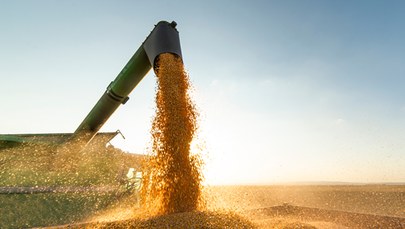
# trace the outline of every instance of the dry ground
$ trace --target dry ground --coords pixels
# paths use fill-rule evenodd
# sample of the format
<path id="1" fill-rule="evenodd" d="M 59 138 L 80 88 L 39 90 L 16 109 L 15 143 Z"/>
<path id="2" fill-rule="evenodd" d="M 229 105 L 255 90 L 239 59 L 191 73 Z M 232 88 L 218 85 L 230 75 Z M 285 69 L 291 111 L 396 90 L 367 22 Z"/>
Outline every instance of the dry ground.
<path id="1" fill-rule="evenodd" d="M 227 186 L 206 188 L 208 209 L 205 211 L 184 213 L 155 217 L 146 217 L 145 214 L 139 212 L 139 208 L 124 204 L 119 207 L 93 217 L 87 220 L 99 223 L 84 224 L 78 227 L 109 228 L 196 228 L 327 228 L 333 229 L 338 228 L 405 228 L 405 186 L 383 185 L 345 185 L 331 186 L 321 185 L 293 186 Z"/>
<path id="2" fill-rule="evenodd" d="M 242 211 L 281 205 L 286 204 L 298 206 L 361 213 L 402 217 L 405 218 L 405 185 L 287 185 L 283 186 L 279 185 L 271 186 L 222 186 L 210 187 L 206 189 L 207 195 L 212 208 L 223 208 L 232 209 L 236 211 Z"/>

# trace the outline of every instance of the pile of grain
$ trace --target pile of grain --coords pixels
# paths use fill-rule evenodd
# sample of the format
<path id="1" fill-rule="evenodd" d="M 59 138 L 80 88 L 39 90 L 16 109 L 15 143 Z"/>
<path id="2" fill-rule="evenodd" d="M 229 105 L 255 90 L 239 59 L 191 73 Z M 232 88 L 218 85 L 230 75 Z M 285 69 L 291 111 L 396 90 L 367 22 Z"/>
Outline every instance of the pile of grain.
<path id="1" fill-rule="evenodd" d="M 153 121 L 151 132 L 153 138 L 152 153 L 144 168 L 143 181 L 141 193 L 141 204 L 154 214 L 158 215 L 192 211 L 197 210 L 201 204 L 201 184 L 202 176 L 200 172 L 201 162 L 198 156 L 190 154 L 190 144 L 194 136 L 197 125 L 196 119 L 198 115 L 188 93 L 190 84 L 181 59 L 173 54 L 167 53 L 159 55 L 158 63 L 158 68 L 156 70 L 157 77 L 156 114 Z"/>
<path id="2" fill-rule="evenodd" d="M 242 228 L 240 229 L 249 228 L 256 228 L 256 226 L 252 223 L 246 219 L 234 213 L 226 212 L 211 212 L 206 211 L 202 212 L 188 212 L 165 215 L 153 217 L 145 219 L 134 219 L 125 221 L 104 223 L 92 224 L 87 224 L 80 227 L 79 228 L 151 228 L 206 228 L 204 229 L 213 228 Z"/>

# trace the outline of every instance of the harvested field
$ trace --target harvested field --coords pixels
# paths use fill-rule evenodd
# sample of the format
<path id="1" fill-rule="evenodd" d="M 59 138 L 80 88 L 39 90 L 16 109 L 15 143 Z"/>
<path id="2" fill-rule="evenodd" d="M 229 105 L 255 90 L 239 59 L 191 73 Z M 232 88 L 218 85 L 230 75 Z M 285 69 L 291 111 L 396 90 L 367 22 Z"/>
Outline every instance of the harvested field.
<path id="1" fill-rule="evenodd" d="M 232 209 L 236 212 L 245 216 L 255 223 L 261 228 L 292 228 L 287 225 L 293 223 L 305 223 L 313 226 L 317 228 L 367 228 L 371 227 L 388 228 L 403 228 L 405 225 L 405 186 L 383 185 L 289 185 L 285 186 L 226 186 L 212 187 L 207 189 L 208 195 L 212 198 L 213 208 L 225 208 Z"/>
<path id="2" fill-rule="evenodd" d="M 208 202 L 208 210 L 157 216 L 147 216 L 138 208 L 132 208 L 129 213 L 127 207 L 116 211 L 109 211 L 87 220 L 98 223 L 88 223 L 76 226 L 82 227 L 105 228 L 109 227 L 116 228 L 145 228 L 149 226 L 157 228 L 191 228 L 213 228 L 224 228 L 220 225 L 233 225 L 239 228 L 368 228 L 372 227 L 383 228 L 403 228 L 405 224 L 405 201 L 403 197 L 405 193 L 405 186 L 383 185 L 339 185 L 331 186 L 327 185 L 283 186 L 276 185 L 272 186 L 220 186 L 205 188 L 205 195 L 211 198 Z M 370 198 L 378 193 L 379 198 Z"/>
<path id="3" fill-rule="evenodd" d="M 405 185 L 379 185 L 282 185 L 258 186 L 216 186 L 206 188 L 207 195 L 213 204 L 212 208 L 224 208 L 233 209 L 237 211 L 245 211 L 273 206 L 277 206 L 285 204 L 315 208 L 360 213 L 401 217 L 405 218 Z"/>

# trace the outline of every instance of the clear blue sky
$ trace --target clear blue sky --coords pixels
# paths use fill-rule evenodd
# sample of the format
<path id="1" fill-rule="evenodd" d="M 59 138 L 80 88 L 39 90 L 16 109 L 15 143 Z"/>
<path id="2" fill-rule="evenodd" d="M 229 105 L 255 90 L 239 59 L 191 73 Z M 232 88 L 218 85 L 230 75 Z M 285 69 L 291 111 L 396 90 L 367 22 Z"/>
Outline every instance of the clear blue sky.
<path id="1" fill-rule="evenodd" d="M 201 111 L 201 127 L 200 142 L 205 140 L 208 153 L 206 175 L 208 183 L 261 183 L 305 181 L 405 182 L 405 13 L 405 2 L 399 1 L 175 1 L 150 2 L 146 1 L 3 1 L 0 10 L 0 94 L 2 103 L 0 133 L 30 133 L 73 132 L 152 29 L 159 20 L 177 21 L 185 64 L 195 88 L 195 99 Z M 117 139 L 115 145 L 132 152 L 144 152 L 150 139 L 149 132 L 154 107 L 155 77 L 150 72 L 133 92 L 128 103 L 120 108 L 101 130 L 110 131 L 121 130 L 127 138 L 125 141 Z"/>

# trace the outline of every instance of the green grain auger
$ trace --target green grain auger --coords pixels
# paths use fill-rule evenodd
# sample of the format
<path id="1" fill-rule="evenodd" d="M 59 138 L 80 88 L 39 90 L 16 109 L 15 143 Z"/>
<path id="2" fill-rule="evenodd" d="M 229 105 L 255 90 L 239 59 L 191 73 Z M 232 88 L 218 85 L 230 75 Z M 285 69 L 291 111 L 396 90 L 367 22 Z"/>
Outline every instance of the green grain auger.
<path id="1" fill-rule="evenodd" d="M 121 104 L 125 104 L 129 98 L 128 96 L 131 92 L 149 71 L 153 67 L 156 72 L 156 62 L 160 54 L 165 53 L 172 53 L 182 58 L 179 36 L 176 26 L 176 22 L 172 22 L 160 21 L 152 31 L 118 75 L 108 86 L 106 90 L 99 100 L 78 127 L 74 133 L 38 134 L 6 134 L 0 135 L 0 148 L 6 148 L 29 142 L 43 142 L 60 145 L 58 144 L 74 143 L 82 148 L 93 141 L 99 143 L 106 144 L 120 132 L 98 132 L 109 118 Z"/>

